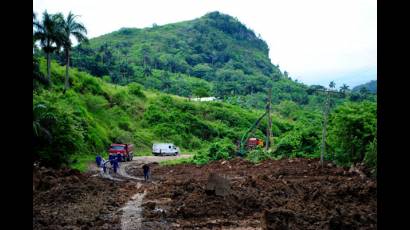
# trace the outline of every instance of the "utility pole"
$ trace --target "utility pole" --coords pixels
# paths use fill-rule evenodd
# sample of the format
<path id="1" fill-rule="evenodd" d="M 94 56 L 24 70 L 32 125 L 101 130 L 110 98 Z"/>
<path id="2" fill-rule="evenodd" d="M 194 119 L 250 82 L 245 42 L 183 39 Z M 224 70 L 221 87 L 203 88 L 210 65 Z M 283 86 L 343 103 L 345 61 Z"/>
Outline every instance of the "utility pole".
<path id="1" fill-rule="evenodd" d="M 265 150 L 268 151 L 268 150 L 273 143 L 272 136 L 272 126 L 271 109 L 272 91 L 272 87 L 269 91 L 268 101 L 267 104 L 266 108 L 267 110 L 268 120 L 266 136 L 266 146 Z"/>
<path id="2" fill-rule="evenodd" d="M 323 161 L 324 156 L 326 153 L 326 143 L 327 127 L 328 117 L 330 109 L 330 100 L 331 94 L 339 95 L 343 95 L 344 94 L 337 91 L 331 90 L 326 90 L 316 89 L 315 91 L 321 92 L 325 92 L 326 98 L 324 107 L 323 112 L 323 120 L 322 137 L 321 150 L 320 163 L 323 168 Z"/>
<path id="3" fill-rule="evenodd" d="M 327 125 L 328 115 L 330 104 L 330 93 L 328 90 L 327 92 L 325 104 L 324 111 L 324 117 L 322 135 L 322 141 L 321 152 L 320 163 L 323 168 L 323 161 L 324 155 L 326 151 L 326 139 Z"/>

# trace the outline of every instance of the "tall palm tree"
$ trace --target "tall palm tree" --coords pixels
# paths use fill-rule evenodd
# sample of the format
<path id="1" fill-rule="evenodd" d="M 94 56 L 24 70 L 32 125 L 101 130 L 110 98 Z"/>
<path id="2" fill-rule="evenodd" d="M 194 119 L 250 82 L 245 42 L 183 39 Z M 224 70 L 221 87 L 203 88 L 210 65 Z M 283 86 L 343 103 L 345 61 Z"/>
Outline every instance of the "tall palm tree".
<path id="1" fill-rule="evenodd" d="M 43 19 L 39 22 L 35 19 L 35 15 L 33 12 L 33 22 L 34 30 L 33 39 L 33 43 L 38 40 L 40 41 L 40 45 L 46 55 L 47 61 L 47 78 L 50 84 L 51 80 L 50 74 L 51 68 L 50 64 L 51 60 L 50 54 L 59 49 L 61 44 L 61 37 L 59 33 L 59 14 L 48 14 L 46 10 L 43 14 Z"/>
<path id="2" fill-rule="evenodd" d="M 61 22 L 61 26 L 63 37 L 63 45 L 66 61 L 66 72 L 65 85 L 63 93 L 67 92 L 66 91 L 69 87 L 69 74 L 70 56 L 70 52 L 72 48 L 71 36 L 75 36 L 74 37 L 79 43 L 88 41 L 87 36 L 86 38 L 87 31 L 83 24 L 79 22 L 75 21 L 78 16 L 79 15 L 75 15 L 71 12 L 70 11 L 66 19 L 62 18 Z"/>
<path id="3" fill-rule="evenodd" d="M 343 93 L 347 92 L 349 90 L 349 86 L 345 84 L 343 84 L 340 88 L 340 92 Z"/>
<path id="4" fill-rule="evenodd" d="M 330 88 L 335 88 L 336 85 L 334 81 L 331 81 L 329 85 Z"/>

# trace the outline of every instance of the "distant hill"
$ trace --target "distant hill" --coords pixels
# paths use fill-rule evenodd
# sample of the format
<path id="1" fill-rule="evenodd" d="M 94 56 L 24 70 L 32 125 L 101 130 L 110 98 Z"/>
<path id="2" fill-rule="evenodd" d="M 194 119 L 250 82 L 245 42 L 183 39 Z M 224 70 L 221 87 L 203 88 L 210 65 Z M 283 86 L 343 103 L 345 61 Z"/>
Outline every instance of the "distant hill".
<path id="1" fill-rule="evenodd" d="M 370 92 L 374 94 L 378 93 L 377 92 L 377 80 L 373 80 L 367 83 L 363 84 L 357 86 L 352 89 L 353 92 L 357 92 L 361 90 L 360 89 L 364 87 L 365 88 Z"/>

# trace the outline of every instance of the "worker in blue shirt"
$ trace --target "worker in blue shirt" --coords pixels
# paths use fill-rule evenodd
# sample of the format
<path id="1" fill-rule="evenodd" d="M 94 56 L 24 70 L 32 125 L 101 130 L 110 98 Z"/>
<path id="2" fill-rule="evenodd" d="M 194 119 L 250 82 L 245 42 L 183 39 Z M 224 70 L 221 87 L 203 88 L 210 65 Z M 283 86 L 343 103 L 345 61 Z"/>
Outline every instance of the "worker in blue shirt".
<path id="1" fill-rule="evenodd" d="M 122 160 L 122 155 L 121 154 L 117 154 L 117 158 L 118 162 L 121 162 Z"/>
<path id="2" fill-rule="evenodd" d="M 144 178 L 145 183 L 149 178 L 149 175 L 150 169 L 148 164 L 144 164 L 142 168 L 143 168 Z"/>
<path id="3" fill-rule="evenodd" d="M 101 165 L 102 159 L 103 158 L 99 155 L 96 156 L 96 161 L 97 167 L 100 167 Z"/>
<path id="4" fill-rule="evenodd" d="M 112 166 L 113 164 L 113 160 L 117 158 L 117 156 L 116 155 L 112 155 L 110 154 L 108 159 L 110 162 Z"/>
<path id="5" fill-rule="evenodd" d="M 114 158 L 112 162 L 112 166 L 113 166 L 114 173 L 117 173 L 117 170 L 119 166 L 118 160 L 118 156 L 117 158 Z"/>

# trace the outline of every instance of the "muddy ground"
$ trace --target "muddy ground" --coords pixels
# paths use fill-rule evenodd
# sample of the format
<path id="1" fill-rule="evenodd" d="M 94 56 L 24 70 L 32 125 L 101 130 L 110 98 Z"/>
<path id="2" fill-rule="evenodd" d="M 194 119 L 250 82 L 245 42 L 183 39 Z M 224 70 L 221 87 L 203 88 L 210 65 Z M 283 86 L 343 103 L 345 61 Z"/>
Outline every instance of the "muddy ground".
<path id="1" fill-rule="evenodd" d="M 144 212 L 143 226 L 147 229 L 167 229 L 171 228 L 180 229 L 259 229 L 263 228 L 270 229 L 376 229 L 377 220 L 376 211 L 376 181 L 363 174 L 346 169 L 326 165 L 323 169 L 319 167 L 318 160 L 300 159 L 274 161 L 270 160 L 256 165 L 239 159 L 228 161 L 219 161 L 205 166 L 183 165 L 168 167 L 153 166 L 153 179 L 159 183 L 149 187 L 143 204 Z M 229 195 L 224 196 L 208 195 L 205 190 L 207 183 L 208 177 L 211 172 L 218 174 L 227 178 L 231 187 Z M 135 171 L 135 175 L 139 175 L 141 171 Z M 364 173 L 368 173 L 365 169 L 361 169 Z"/>
<path id="2" fill-rule="evenodd" d="M 361 169 L 365 174 L 333 166 L 319 167 L 318 160 L 300 159 L 273 161 L 269 160 L 256 165 L 239 159 L 228 161 L 219 161 L 203 166 L 188 165 L 162 166 L 156 163 L 151 163 L 152 175 L 151 182 L 137 186 L 138 182 L 129 178 L 122 181 L 114 181 L 71 170 L 54 171 L 37 169 L 33 171 L 33 229 L 121 229 L 121 209 L 132 196 L 146 191 L 142 203 L 142 218 L 141 229 L 376 229 L 377 219 L 376 195 L 377 185 L 376 181 L 370 177 L 365 169 Z M 225 178 L 229 186 L 229 192 L 222 197 L 205 191 L 210 173 L 214 173 Z M 126 167 L 128 175 L 138 178 L 142 177 L 141 162 L 133 161 Z"/>
<path id="3" fill-rule="evenodd" d="M 67 169 L 57 170 L 35 168 L 33 171 L 33 229 L 121 229 L 121 222 L 120 224 L 121 212 L 117 210 L 132 196 L 136 188 L 136 182 L 128 181 L 122 181 L 120 182 L 93 176 L 89 173 L 83 174 L 75 170 Z"/>

